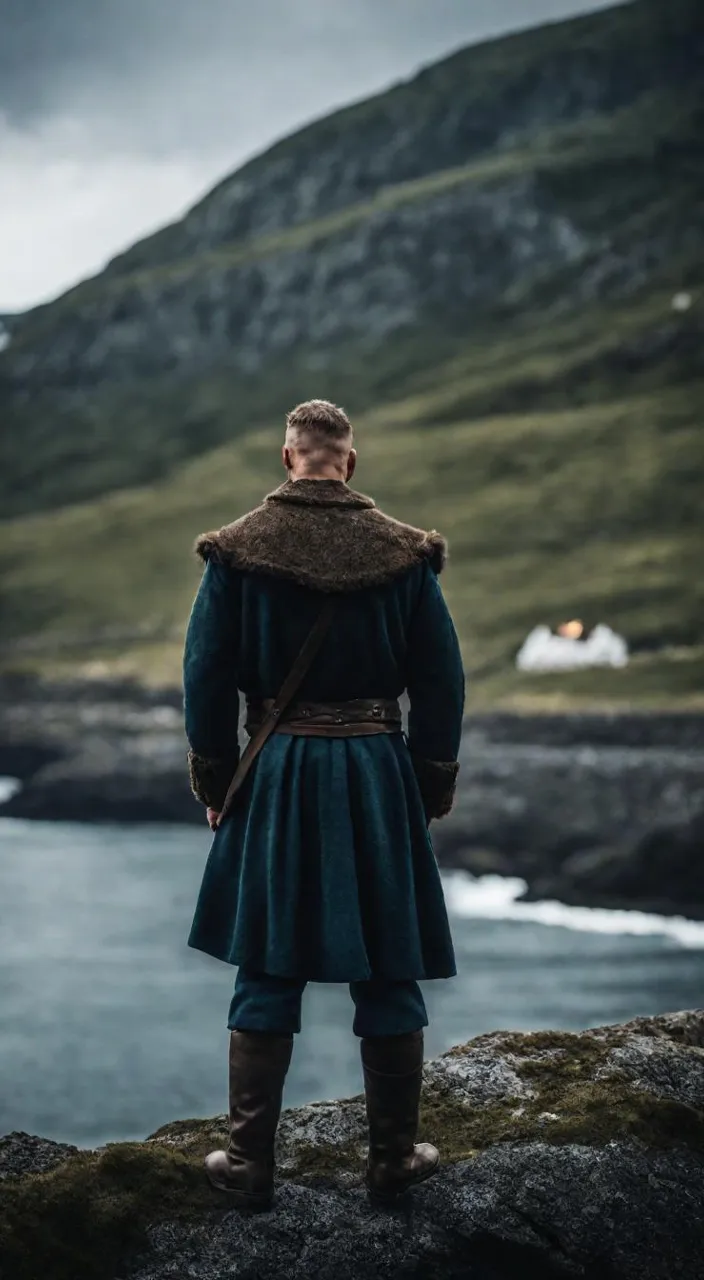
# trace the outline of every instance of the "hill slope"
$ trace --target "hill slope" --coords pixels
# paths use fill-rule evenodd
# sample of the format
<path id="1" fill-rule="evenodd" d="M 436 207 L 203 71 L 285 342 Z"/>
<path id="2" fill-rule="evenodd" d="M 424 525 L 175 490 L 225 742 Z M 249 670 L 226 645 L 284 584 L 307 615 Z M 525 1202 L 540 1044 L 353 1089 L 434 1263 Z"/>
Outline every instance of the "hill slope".
<path id="1" fill-rule="evenodd" d="M 704 472 L 702 336 L 702 113 L 695 72 L 702 49 L 702 17 L 692 0 L 637 3 L 463 51 L 389 93 L 310 126 L 223 182 L 181 222 L 144 241 L 58 301 L 8 321 L 13 338 L 0 360 L 2 538 L 0 597 L 12 648 L 48 650 L 65 634 L 67 662 L 99 650 L 117 665 L 146 660 L 157 673 L 175 672 L 179 634 L 197 576 L 187 568 L 187 549 L 197 529 L 232 518 L 278 481 L 275 422 L 295 399 L 317 393 L 340 401 L 357 416 L 362 457 L 359 482 L 399 517 L 444 528 L 453 546 L 447 588 L 481 698 L 506 699 L 527 685 L 510 672 L 513 652 L 530 625 L 576 613 L 622 627 L 641 656 L 627 674 L 571 676 L 558 685 L 572 695 L 688 701 L 702 684 L 702 605 L 696 570 L 704 549 L 699 493 Z M 693 298 L 689 311 L 672 310 L 672 294 L 686 288 Z"/>
<path id="2" fill-rule="evenodd" d="M 283 406 L 322 380 L 357 413 L 378 397 L 403 393 L 403 376 L 423 362 L 432 368 L 459 332 L 474 338 L 493 322 L 505 329 L 530 313 L 573 308 L 630 292 L 659 271 L 684 278 L 703 248 L 699 206 L 704 187 L 699 139 L 704 123 L 697 83 L 704 43 L 698 0 L 642 1 L 464 51 L 388 93 L 308 127 L 223 182 L 181 222 L 149 238 L 56 302 L 11 320 L 12 342 L 0 356 L 0 408 L 4 423 L 0 494 L 6 515 L 59 505 L 166 474 L 172 466 L 282 412 Z"/>

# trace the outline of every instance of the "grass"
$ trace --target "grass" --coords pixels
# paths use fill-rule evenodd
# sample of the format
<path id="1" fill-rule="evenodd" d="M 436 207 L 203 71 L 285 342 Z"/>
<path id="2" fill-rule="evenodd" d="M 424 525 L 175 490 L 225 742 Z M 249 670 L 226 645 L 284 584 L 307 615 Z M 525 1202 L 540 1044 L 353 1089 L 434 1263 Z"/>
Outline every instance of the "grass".
<path id="1" fill-rule="evenodd" d="M 575 408 L 433 423 L 428 392 L 391 407 L 385 429 L 379 414 L 359 423 L 359 488 L 370 489 L 390 513 L 424 527 L 439 526 L 451 542 L 446 590 L 458 627 L 477 705 L 553 696 L 557 689 L 573 699 L 600 697 L 636 705 L 687 702 L 701 690 L 702 528 L 700 489 L 704 447 L 698 421 L 704 385 L 693 383 L 685 387 Z M 3 605 L 16 641 L 32 636 L 26 657 L 52 649 L 55 662 L 104 661 L 115 671 L 146 662 L 157 679 L 177 677 L 182 630 L 197 583 L 198 569 L 189 549 L 197 532 L 234 518 L 278 483 L 278 432 L 263 429 L 191 461 L 158 486 L 116 492 L 104 499 L 5 524 L 0 568 Z M 554 625 L 568 616 L 580 616 L 589 626 L 604 620 L 628 635 L 637 659 L 626 672 L 578 673 L 559 680 L 518 676 L 512 658 L 529 629 L 540 620 Z M 134 629 L 132 653 L 100 636 L 107 626 Z M 441 420 L 450 413 L 442 390 Z"/>
<path id="2" fill-rule="evenodd" d="M 488 336 L 502 358 L 513 343 L 522 346 L 527 325 L 540 337 L 540 326 L 547 318 L 548 332 L 531 368 L 522 359 L 523 381 L 510 377 L 507 387 L 490 371 L 484 395 L 476 367 L 470 370 L 470 413 L 507 412 L 532 400 L 536 408 L 566 398 L 568 366 L 551 384 L 550 364 L 556 364 L 553 312 L 558 311 L 570 330 L 580 319 L 585 278 L 611 264 L 601 292 L 625 290 L 617 271 L 637 245 L 663 259 L 647 265 L 653 295 L 658 281 L 674 290 L 701 281 L 701 232 L 697 210 L 704 195 L 704 174 L 698 143 L 702 116 L 695 93 L 684 83 L 679 93 L 657 87 L 615 110 L 564 123 L 535 125 L 527 135 L 461 163 L 379 188 L 372 196 L 303 223 L 201 249 L 188 248 L 177 260 L 151 261 L 143 242 L 133 271 L 105 272 L 22 318 L 0 363 L 0 408 L 4 426 L 0 449 L 0 502 L 9 517 L 34 509 L 51 509 L 166 476 L 190 458 L 282 416 L 282 407 L 308 396 L 312 385 L 358 414 L 368 412 L 379 398 L 386 404 L 405 399 L 407 382 L 422 371 L 438 391 L 443 368 L 458 345 L 474 343 L 491 363 Z M 468 307 L 424 302 L 413 326 L 371 347 L 358 332 L 320 350 L 301 344 L 250 375 L 229 367 L 224 356 L 190 372 L 158 338 L 170 308 L 182 315 L 198 347 L 201 324 L 215 323 L 215 297 L 239 297 L 238 290 L 258 287 L 254 264 L 294 256 L 308 263 L 327 241 L 342 246 L 361 227 L 369 228 L 367 251 L 370 269 L 389 238 L 397 235 L 396 216 L 410 204 L 421 208 L 443 236 L 444 198 L 455 189 L 484 190 L 498 184 L 512 201 L 563 216 L 590 247 L 572 266 L 557 268 L 553 262 L 527 262 L 503 293 Z M 116 325 L 115 369 L 96 376 L 88 363 L 81 371 L 29 377 L 27 395 L 10 392 L 14 371 L 65 345 L 91 348 L 96 329 L 109 335 Z M 589 340 L 593 365 L 572 348 L 570 391 L 575 400 L 605 394 L 607 378 L 623 387 L 625 368 L 603 368 L 603 352 L 615 349 L 608 335 L 593 333 Z M 131 352 L 128 372 L 121 370 L 120 325 L 142 324 L 144 354 Z M 413 263 L 420 300 L 434 293 L 422 260 Z M 671 357 L 673 380 L 698 358 L 694 348 Z M 216 327 L 232 320 L 220 306 Z M 591 297 L 586 311 L 604 313 Z M 661 356 L 653 380 L 662 385 Z M 464 391 L 460 376 L 455 399 Z"/>
<path id="3" fill-rule="evenodd" d="M 700 326 L 698 307 L 679 320 L 670 309 L 671 287 L 647 291 L 619 307 L 597 307 L 537 331 L 529 326 L 501 340 L 492 330 L 480 341 L 456 340 L 449 358 L 406 378 L 407 396 L 379 406 L 357 421 L 360 464 L 356 481 L 393 514 L 422 526 L 440 526 L 452 543 L 445 587 L 458 623 L 468 668 L 489 691 L 516 694 L 511 657 L 535 621 L 554 623 L 576 614 L 589 624 L 603 619 L 623 630 L 645 659 L 626 673 L 572 676 L 562 684 L 594 692 L 594 680 L 639 695 L 648 654 L 665 648 L 691 649 L 701 641 L 700 563 L 703 531 L 699 494 L 704 454 L 700 425 L 704 392 L 687 360 Z M 166 657 L 171 639 L 170 671 L 198 577 L 189 549 L 196 532 L 234 518 L 279 482 L 279 431 L 261 426 L 176 468 L 158 484 L 119 490 L 99 500 L 4 523 L 0 581 L 7 639 L 28 637 L 50 645 L 68 632 L 90 649 L 90 636 L 111 626 L 146 629 Z M 672 673 L 681 697 L 690 676 L 699 679 L 699 666 L 659 656 L 660 674 Z M 670 347 L 653 356 L 652 335 L 665 325 L 671 332 Z M 645 350 L 641 365 L 624 369 L 625 353 Z M 491 412 L 494 406 L 521 404 L 524 412 Z M 403 383 L 391 367 L 392 384 Z"/>
<path id="4" fill-rule="evenodd" d="M 446 533 L 452 550 L 444 587 L 455 617 L 470 678 L 470 706 L 700 706 L 702 699 L 704 517 L 702 511 L 704 372 L 702 365 L 704 274 L 699 210 L 704 190 L 699 133 L 702 120 L 691 69 L 698 17 L 692 1 L 640 2 L 460 52 L 407 84 L 311 126 L 245 167 L 253 181 L 285 157 L 301 166 L 348 144 L 359 158 L 386 136 L 402 103 L 415 132 L 414 152 L 341 208 L 322 197 L 306 223 L 292 216 L 266 236 L 234 221 L 230 241 L 184 251 L 185 228 L 169 227 L 122 256 L 104 273 L 24 318 L 0 364 L 1 371 L 63 341 L 112 323 L 113 308 L 136 306 L 147 339 L 174 302 L 196 311 L 214 281 L 225 293 L 242 269 L 267 258 L 313 252 L 327 240 L 341 243 L 362 225 L 394 231 L 394 215 L 411 204 L 425 209 L 436 238 L 445 234 L 434 213 L 453 189 L 503 186 L 514 202 L 530 190 L 530 210 L 561 215 L 586 246 L 574 262 L 528 259 L 502 293 L 471 306 L 435 300 L 421 260 L 413 264 L 424 300 L 413 325 L 372 344 L 361 335 L 318 348 L 302 343 L 248 375 L 218 364 L 192 372 L 145 369 L 57 386 L 29 379 L 27 395 L 10 395 L 0 378 L 3 430 L 0 446 L 2 665 L 59 673 L 104 669 L 161 683 L 179 678 L 181 638 L 199 574 L 189 549 L 197 532 L 239 516 L 284 478 L 277 462 L 283 410 L 312 393 L 343 403 L 354 417 L 361 454 L 356 483 L 396 517 Z M 532 678 L 515 672 L 514 654 L 537 622 L 555 625 L 569 616 L 610 623 L 626 635 L 634 655 L 628 669 Z M 672 295 L 684 289 L 694 296 L 691 311 L 673 312 Z M 464 112 L 457 136 L 442 125 L 453 103 Z M 191 231 L 230 178 L 186 218 Z M 568 64 L 576 89 L 555 107 Z"/>

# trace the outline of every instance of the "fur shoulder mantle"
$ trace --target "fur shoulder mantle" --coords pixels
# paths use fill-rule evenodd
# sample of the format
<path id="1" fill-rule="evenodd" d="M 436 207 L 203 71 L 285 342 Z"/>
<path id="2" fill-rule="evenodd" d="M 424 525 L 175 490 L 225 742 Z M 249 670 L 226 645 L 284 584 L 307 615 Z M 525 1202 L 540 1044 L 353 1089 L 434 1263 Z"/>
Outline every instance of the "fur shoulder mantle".
<path id="1" fill-rule="evenodd" d="M 447 554 L 446 540 L 435 531 L 426 532 L 393 519 L 378 509 L 372 499 L 349 488 L 344 482 L 332 480 L 290 480 L 266 497 L 262 504 L 233 523 L 199 537 L 194 548 L 204 562 L 213 559 L 242 570 L 259 572 L 292 580 L 312 589 L 328 592 L 345 592 L 388 583 L 422 560 L 428 560 L 438 574 L 443 568 Z"/>

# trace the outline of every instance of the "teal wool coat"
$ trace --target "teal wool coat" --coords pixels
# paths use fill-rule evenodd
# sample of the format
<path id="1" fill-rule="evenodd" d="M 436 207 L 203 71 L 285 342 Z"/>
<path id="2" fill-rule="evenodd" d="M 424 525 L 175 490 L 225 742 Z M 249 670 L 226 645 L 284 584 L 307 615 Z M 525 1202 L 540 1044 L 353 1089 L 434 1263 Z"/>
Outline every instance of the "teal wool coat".
<path id="1" fill-rule="evenodd" d="M 399 980 L 448 977 L 456 970 L 441 882 L 428 831 L 429 819 L 448 813 L 454 792 L 464 699 L 464 678 L 457 637 L 437 578 L 444 562 L 444 540 L 392 520 L 342 482 L 306 480 L 286 483 L 252 513 L 197 542 L 206 566 L 190 618 L 184 656 L 185 713 L 192 787 L 201 801 L 219 810 L 238 760 L 240 696 L 275 697 L 327 597 L 333 591 L 338 601 L 332 625 L 296 697 L 317 702 L 398 697 L 407 689 L 410 701 L 408 732 L 332 739 L 275 733 L 268 740 L 212 842 L 188 945 L 249 970 L 316 981 L 347 982 L 377 977 Z"/>

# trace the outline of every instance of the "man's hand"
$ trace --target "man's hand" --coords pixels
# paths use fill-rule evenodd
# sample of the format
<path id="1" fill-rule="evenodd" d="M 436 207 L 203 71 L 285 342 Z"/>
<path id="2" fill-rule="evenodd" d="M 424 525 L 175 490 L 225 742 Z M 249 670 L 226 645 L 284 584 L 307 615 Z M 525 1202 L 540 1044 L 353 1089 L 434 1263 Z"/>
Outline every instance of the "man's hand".
<path id="1" fill-rule="evenodd" d="M 207 810 L 207 820 L 211 830 L 214 831 L 217 829 L 217 824 L 219 816 L 219 812 L 209 807 Z"/>

